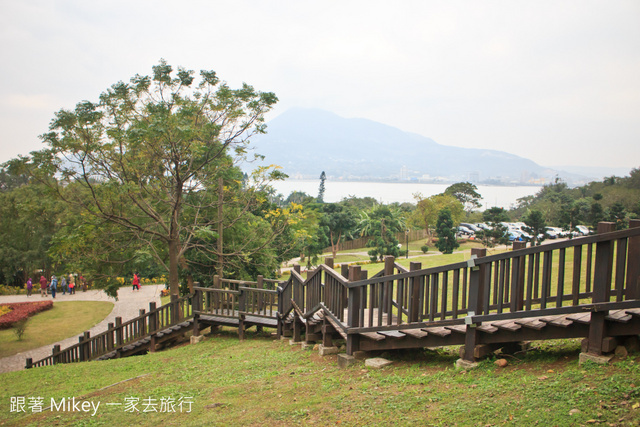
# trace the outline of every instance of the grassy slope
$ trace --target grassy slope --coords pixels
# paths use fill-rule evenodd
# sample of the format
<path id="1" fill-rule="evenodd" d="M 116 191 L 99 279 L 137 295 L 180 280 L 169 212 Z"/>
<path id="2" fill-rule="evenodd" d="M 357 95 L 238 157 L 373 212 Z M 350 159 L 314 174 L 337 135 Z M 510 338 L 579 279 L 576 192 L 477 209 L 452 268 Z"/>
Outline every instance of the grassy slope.
<path id="1" fill-rule="evenodd" d="M 110 361 L 63 365 L 2 374 L 0 424 L 13 425 L 205 425 L 284 425 L 310 424 L 375 425 L 386 423 L 407 425 L 582 425 L 591 420 L 616 425 L 639 425 L 640 409 L 633 409 L 640 401 L 640 357 L 636 355 L 608 366 L 578 365 L 579 341 L 571 340 L 539 344 L 529 353 L 511 359 L 508 368 L 498 368 L 489 360 L 482 362 L 479 368 L 468 372 L 453 369 L 457 349 L 397 352 L 386 354 L 395 364 L 383 370 L 371 370 L 357 365 L 344 370 L 338 369 L 334 356 L 322 358 L 315 352 L 303 350 L 267 336 L 250 335 L 246 341 L 239 342 L 234 332 L 223 332 L 208 337 L 205 342 L 144 356 Z M 101 403 L 97 416 L 46 411 L 41 414 L 10 414 L 8 406 L 11 396 L 42 396 L 49 406 L 50 399 L 74 396 Z M 106 403 L 122 402 L 130 395 L 141 399 L 189 396 L 193 398 L 192 413 L 175 413 L 126 413 L 118 406 L 105 407 Z M 144 374 L 149 375 L 100 391 L 103 387 Z"/>
<path id="2" fill-rule="evenodd" d="M 29 318 L 26 330 L 22 340 L 18 341 L 13 329 L 0 330 L 0 357 L 5 357 L 53 343 L 77 335 L 101 322 L 112 310 L 114 305 L 110 302 L 92 301 L 55 301 L 52 308 Z"/>

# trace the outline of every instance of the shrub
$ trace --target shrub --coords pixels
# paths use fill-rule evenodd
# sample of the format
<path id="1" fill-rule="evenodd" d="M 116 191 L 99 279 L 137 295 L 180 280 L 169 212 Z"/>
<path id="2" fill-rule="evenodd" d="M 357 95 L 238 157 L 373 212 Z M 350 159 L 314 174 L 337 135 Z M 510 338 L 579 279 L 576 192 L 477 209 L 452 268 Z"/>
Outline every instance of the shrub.
<path id="1" fill-rule="evenodd" d="M 5 304 L 0 304 L 0 306 L 9 306 L 13 311 L 0 316 L 0 329 L 7 329 L 12 327 L 17 322 L 38 313 L 53 307 L 53 301 L 41 301 L 39 302 L 29 302 Z"/>
<path id="2" fill-rule="evenodd" d="M 23 319 L 16 321 L 13 326 L 14 328 L 14 332 L 16 335 L 18 340 L 21 341 L 27 326 L 28 318 L 23 318 Z"/>
<path id="3" fill-rule="evenodd" d="M 26 293 L 26 291 L 22 291 L 21 287 L 17 287 L 6 285 L 0 285 L 0 295 L 17 295 Z M 25 290 L 26 288 L 26 283 L 25 285 Z"/>
<path id="4" fill-rule="evenodd" d="M 422 247 L 421 245 L 421 251 L 425 254 L 429 251 L 429 247 L 427 245 L 423 245 Z"/>

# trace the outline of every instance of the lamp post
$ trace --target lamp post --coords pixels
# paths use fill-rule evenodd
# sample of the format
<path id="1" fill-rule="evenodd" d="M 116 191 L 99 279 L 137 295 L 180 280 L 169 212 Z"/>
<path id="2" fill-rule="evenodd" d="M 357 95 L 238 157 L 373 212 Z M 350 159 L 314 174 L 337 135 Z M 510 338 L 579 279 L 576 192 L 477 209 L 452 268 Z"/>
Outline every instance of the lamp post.
<path id="1" fill-rule="evenodd" d="M 405 236 L 406 252 L 406 259 L 408 259 L 409 251 L 408 239 L 409 235 L 409 231 L 408 228 L 405 232 Z"/>

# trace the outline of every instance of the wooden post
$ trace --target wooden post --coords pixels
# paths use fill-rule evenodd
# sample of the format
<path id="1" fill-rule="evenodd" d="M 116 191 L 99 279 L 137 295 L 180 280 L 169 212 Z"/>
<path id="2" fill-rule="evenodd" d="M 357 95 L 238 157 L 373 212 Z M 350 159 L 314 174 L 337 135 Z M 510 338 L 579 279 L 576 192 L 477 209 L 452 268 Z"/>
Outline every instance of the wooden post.
<path id="1" fill-rule="evenodd" d="M 592 303 L 606 302 L 611 284 L 613 265 L 613 258 L 614 240 L 597 242 L 592 299 Z M 595 355 L 602 355 L 603 351 L 603 341 L 606 336 L 606 326 L 605 317 L 608 315 L 608 311 L 597 311 L 591 313 L 591 320 L 589 325 L 588 352 Z M 609 222 L 599 222 L 597 229 L 597 234 L 607 233 L 615 230 L 615 223 Z"/>
<path id="2" fill-rule="evenodd" d="M 481 263 L 481 265 L 472 267 L 469 280 L 468 303 L 467 305 L 469 314 L 473 313 L 477 315 L 481 314 L 483 307 L 484 281 L 486 265 Z M 462 358 L 468 362 L 475 362 L 475 350 L 478 340 L 477 325 L 473 324 L 467 324 L 466 328 L 464 354 Z M 486 249 L 482 248 L 472 248 L 471 255 L 476 255 L 477 258 L 486 256 Z"/>
<path id="3" fill-rule="evenodd" d="M 257 292 L 257 306 L 258 314 L 262 315 L 266 315 L 266 311 L 264 314 L 262 310 L 265 310 L 264 297 L 265 295 L 261 292 Z M 264 275 L 258 275 L 257 280 L 257 289 L 264 289 Z M 256 325 L 256 333 L 261 333 L 263 330 L 263 325 Z"/>
<path id="4" fill-rule="evenodd" d="M 178 307 L 178 299 L 179 299 L 178 295 L 171 294 L 170 298 L 171 300 L 170 305 L 171 303 L 171 323 L 172 325 L 177 323 L 179 318 Z"/>
<path id="5" fill-rule="evenodd" d="M 115 320 L 115 324 L 116 330 L 115 328 L 116 342 L 116 347 L 121 347 L 123 344 L 123 333 L 121 325 L 122 325 L 122 318 L 120 317 L 116 317 Z"/>
<path id="6" fill-rule="evenodd" d="M 107 333 L 106 338 L 106 344 L 107 346 L 106 351 L 108 352 L 114 349 L 114 323 L 108 323 Z"/>
<path id="7" fill-rule="evenodd" d="M 348 279 L 349 275 L 349 266 L 346 264 L 342 264 L 341 267 L 341 275 L 346 279 Z"/>
<path id="8" fill-rule="evenodd" d="M 347 305 L 348 297 L 347 288 L 343 286 L 342 289 L 341 302 L 340 306 L 344 307 Z M 349 276 L 349 265 L 345 264 L 341 264 L 341 274 L 344 278 L 348 280 Z M 343 313 L 339 313 L 338 316 L 341 320 L 342 319 Z"/>
<path id="9" fill-rule="evenodd" d="M 292 338 L 293 342 L 300 342 L 301 340 L 301 332 L 302 324 L 299 319 L 297 314 L 294 313 L 293 330 L 293 336 Z"/>
<path id="10" fill-rule="evenodd" d="M 146 312 L 145 309 L 139 309 L 139 316 L 140 318 L 138 322 L 139 336 L 145 336 L 147 332 L 146 322 L 147 318 L 145 315 Z"/>
<path id="11" fill-rule="evenodd" d="M 347 322 L 348 328 L 360 326 L 360 316 L 362 287 L 348 288 L 348 301 Z M 354 352 L 358 350 L 359 336 L 355 334 L 349 334 L 347 337 L 347 342 L 346 349 L 347 355 L 353 355 Z M 361 266 L 349 266 L 349 282 L 354 282 L 360 280 Z"/>
<path id="12" fill-rule="evenodd" d="M 150 337 L 149 352 L 155 352 L 156 344 L 156 332 L 158 328 L 158 318 L 156 310 L 156 302 L 149 302 L 149 318 L 148 325 Z"/>
<path id="13" fill-rule="evenodd" d="M 511 249 L 516 250 L 525 249 L 527 244 L 525 241 L 514 241 L 513 244 L 513 248 Z"/>
<path id="14" fill-rule="evenodd" d="M 639 299 L 640 297 L 640 236 L 629 237 L 628 246 L 628 254 L 626 284 L 626 300 Z M 629 228 L 636 228 L 640 227 L 640 219 L 633 219 L 629 221 Z"/>
<path id="15" fill-rule="evenodd" d="M 84 335 L 84 341 L 83 346 L 85 354 L 85 360 L 87 361 L 91 360 L 92 356 L 91 352 L 91 348 L 90 343 L 91 345 L 90 337 L 91 339 L 90 332 L 85 330 Z"/>
<path id="16" fill-rule="evenodd" d="M 330 257 L 326 257 L 325 260 L 325 265 L 328 267 L 333 269 L 334 267 L 334 258 Z"/>
<path id="17" fill-rule="evenodd" d="M 383 287 L 383 296 L 382 309 L 383 313 L 391 314 L 391 308 L 389 305 L 389 292 L 392 292 L 392 282 L 384 282 Z M 384 276 L 388 276 L 393 275 L 395 267 L 395 258 L 392 256 L 386 256 L 384 259 Z"/>
<path id="18" fill-rule="evenodd" d="M 27 358 L 26 360 L 26 364 L 25 369 L 31 369 L 33 366 L 33 362 L 32 358 Z"/>
<path id="19" fill-rule="evenodd" d="M 258 292 L 257 297 L 257 305 L 258 313 L 261 314 L 264 307 L 264 294 L 260 292 Z M 264 289 L 264 276 L 262 275 L 258 275 L 256 288 L 259 289 Z"/>
<path id="20" fill-rule="evenodd" d="M 194 293 L 191 300 L 191 304 L 193 320 L 193 327 L 192 336 L 200 336 L 199 321 L 199 316 L 200 308 L 202 301 L 202 292 L 198 289 L 194 289 Z"/>
<path id="21" fill-rule="evenodd" d="M 152 333 L 156 331 L 158 326 L 157 317 L 156 307 L 156 303 L 154 302 L 150 302 L 149 305 L 149 333 Z"/>
<path id="22" fill-rule="evenodd" d="M 54 365 L 60 363 L 60 345 L 55 344 L 52 350 L 52 357 L 53 363 Z"/>
<path id="23" fill-rule="evenodd" d="M 282 337 L 284 332 L 284 320 L 283 314 L 284 308 L 283 295 L 283 291 L 282 287 L 278 286 L 277 289 L 277 336 L 279 340 Z"/>
<path id="24" fill-rule="evenodd" d="M 332 337 L 334 329 L 325 316 L 323 319 L 322 331 L 323 337 L 322 343 L 323 347 L 327 348 L 329 347 L 333 347 L 333 342 Z"/>
<path id="25" fill-rule="evenodd" d="M 420 291 L 421 279 L 417 277 L 409 278 L 409 310 L 408 323 L 419 322 L 420 296 Z M 410 271 L 416 271 L 421 269 L 421 262 L 410 262 Z"/>

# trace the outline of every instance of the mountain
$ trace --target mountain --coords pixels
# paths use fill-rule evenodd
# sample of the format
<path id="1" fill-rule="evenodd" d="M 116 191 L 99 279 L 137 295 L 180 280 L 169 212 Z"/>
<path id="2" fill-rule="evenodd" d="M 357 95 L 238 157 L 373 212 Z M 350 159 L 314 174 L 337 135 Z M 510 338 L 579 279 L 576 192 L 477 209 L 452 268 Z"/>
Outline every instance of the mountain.
<path id="1" fill-rule="evenodd" d="M 560 172 L 543 167 L 530 160 L 503 151 L 465 148 L 442 145 L 427 137 L 403 131 L 394 127 L 366 119 L 348 119 L 324 110 L 295 108 L 287 111 L 267 123 L 267 134 L 255 136 L 251 141 L 256 153 L 266 156 L 266 163 L 280 165 L 289 177 L 317 179 L 323 170 L 332 179 L 357 180 L 386 180 L 463 181 L 494 183 L 517 183 L 521 184 L 547 182 L 553 180 Z M 565 179 L 571 180 L 579 177 L 569 174 L 559 174 Z"/>

